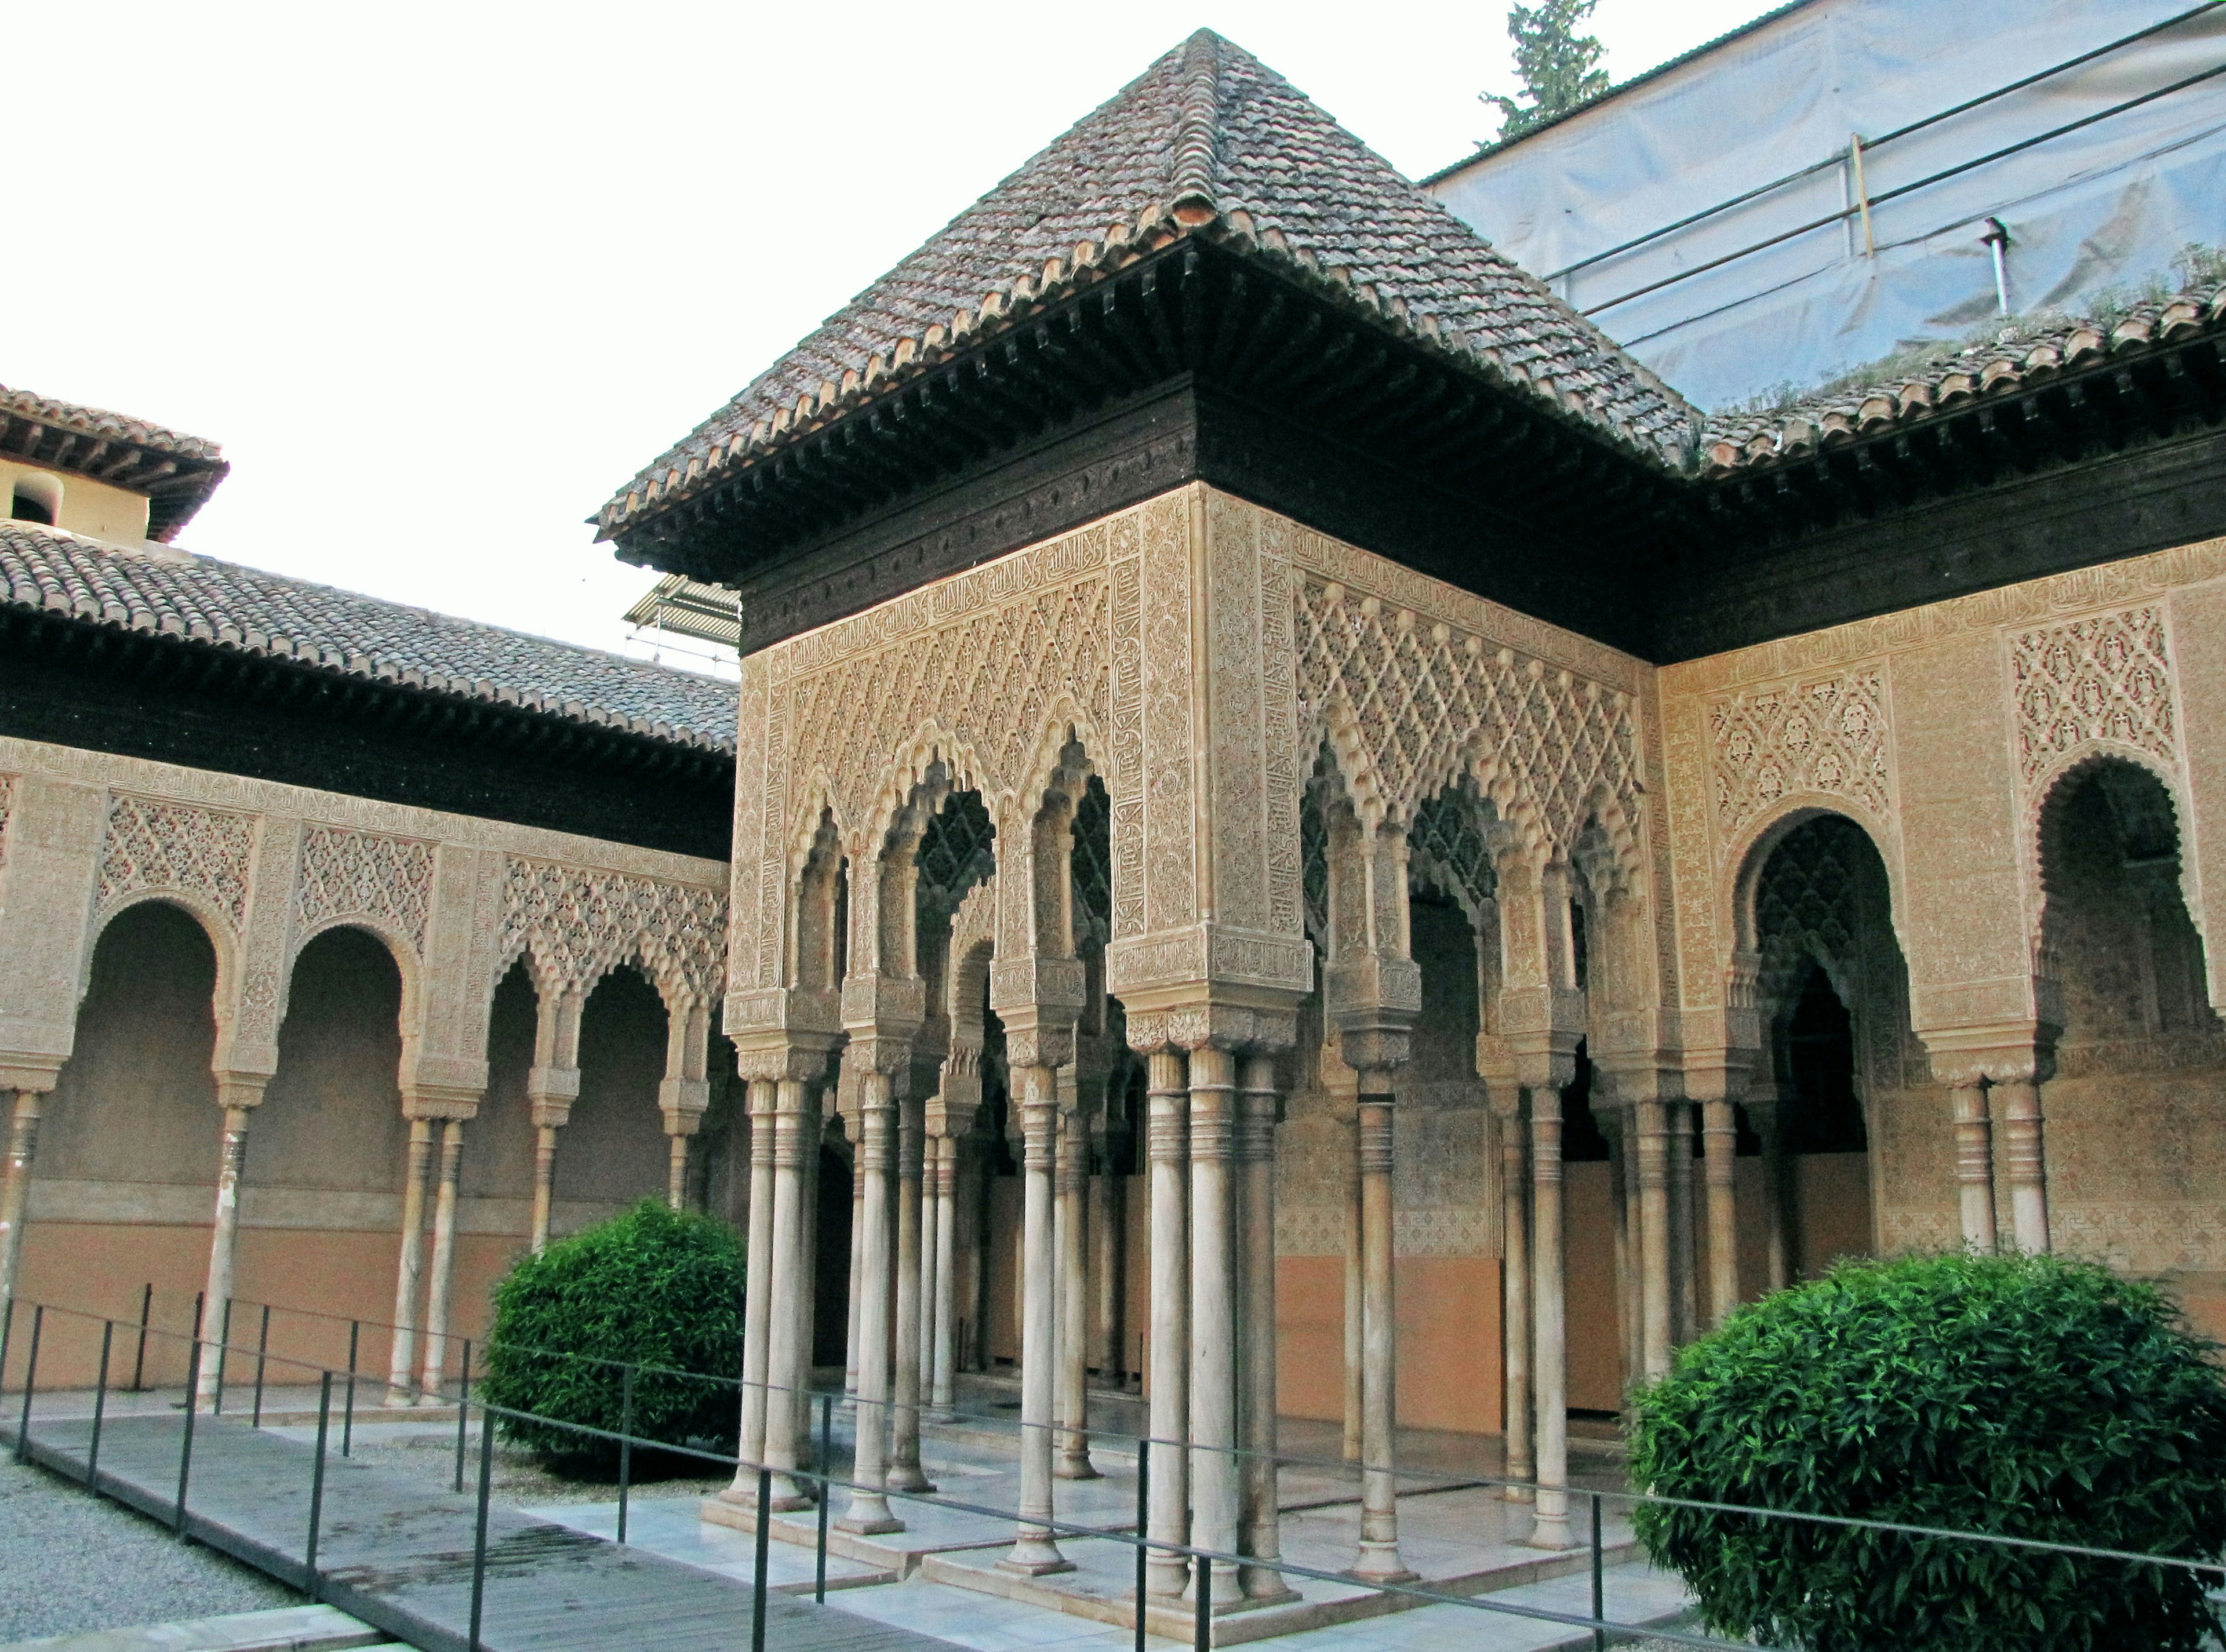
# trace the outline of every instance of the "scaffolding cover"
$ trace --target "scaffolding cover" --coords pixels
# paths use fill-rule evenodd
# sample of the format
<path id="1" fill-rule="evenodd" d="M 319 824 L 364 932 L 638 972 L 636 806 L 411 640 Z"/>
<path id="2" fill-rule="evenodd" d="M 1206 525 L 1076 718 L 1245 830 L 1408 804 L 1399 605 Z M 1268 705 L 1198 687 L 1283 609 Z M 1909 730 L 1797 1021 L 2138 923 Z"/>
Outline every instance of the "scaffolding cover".
<path id="1" fill-rule="evenodd" d="M 1807 0 L 1525 138 L 1448 168 L 1427 182 L 1449 207 L 1701 405 L 1712 410 L 1811 385 L 1907 346 L 1964 339 L 2000 320 L 1989 218 L 2008 231 L 2002 264 L 2012 313 L 2080 311 L 2157 279 L 2171 282 L 2186 245 L 2226 243 L 2226 74 L 2183 83 L 2226 66 L 2226 5 L 2210 6 L 2158 32 L 1899 137 L 1889 135 L 2191 11 L 2191 0 L 2032 0 L 2010 9 L 1972 0 Z M 1851 139 L 1862 137 L 1860 194 Z"/>

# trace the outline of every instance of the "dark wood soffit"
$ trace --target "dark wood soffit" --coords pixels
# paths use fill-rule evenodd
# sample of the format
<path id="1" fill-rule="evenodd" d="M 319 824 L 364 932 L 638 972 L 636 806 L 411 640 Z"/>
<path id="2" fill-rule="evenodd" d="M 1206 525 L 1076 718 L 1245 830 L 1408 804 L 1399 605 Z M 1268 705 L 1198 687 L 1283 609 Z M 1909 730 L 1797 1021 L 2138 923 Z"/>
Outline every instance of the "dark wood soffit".
<path id="1" fill-rule="evenodd" d="M 730 849 L 733 763 L 723 753 L 691 751 L 619 731 L 576 728 L 519 709 L 351 677 L 179 639 L 141 635 L 54 614 L 0 608 L 0 734 L 722 860 Z"/>

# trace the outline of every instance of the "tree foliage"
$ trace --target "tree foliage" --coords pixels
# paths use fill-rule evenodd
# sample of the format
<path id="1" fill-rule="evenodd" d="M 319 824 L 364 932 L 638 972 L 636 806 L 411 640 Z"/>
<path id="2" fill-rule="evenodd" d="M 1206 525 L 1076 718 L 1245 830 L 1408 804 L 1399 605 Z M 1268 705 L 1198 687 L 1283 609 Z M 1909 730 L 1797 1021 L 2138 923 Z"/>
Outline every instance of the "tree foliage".
<path id="1" fill-rule="evenodd" d="M 1480 100 L 1498 109 L 1502 120 L 1499 142 L 1519 137 L 1608 89 L 1611 79 L 1600 65 L 1605 48 L 1596 37 L 1575 32 L 1592 15 L 1597 0 L 1542 0 L 1536 5 L 1514 4 L 1508 16 L 1507 31 L 1514 44 L 1517 71 L 1525 87 L 1523 99 L 1488 92 L 1480 94 Z"/>
<path id="2" fill-rule="evenodd" d="M 648 1198 L 620 1215 L 521 1258 L 496 1289 L 494 1328 L 481 1395 L 491 1403 L 553 1420 L 502 1420 L 499 1433 L 563 1473 L 609 1474 L 619 1461 L 617 1444 L 556 1425 L 567 1422 L 619 1433 L 624 1409 L 623 1375 L 616 1362 L 646 1367 L 634 1377 L 631 1433 L 635 1437 L 731 1452 L 737 1439 L 740 1397 L 731 1380 L 740 1369 L 745 1268 L 741 1240 L 730 1227 L 705 1217 L 674 1211 Z"/>
<path id="3" fill-rule="evenodd" d="M 1770 1296 L 1684 1350 L 1669 1375 L 1636 1396 L 1631 1460 L 1635 1484 L 1664 1496 L 1884 1521 L 2215 1561 L 2226 1541 L 2226 1384 L 2211 1344 L 2191 1334 L 2157 1291 L 2093 1264 L 2045 1256 L 1951 1255 L 1841 1264 L 1824 1279 Z M 1681 1573 L 1717 1631 L 1821 1652 L 2193 1652 L 2211 1624 L 2203 1592 L 2214 1573 L 1651 1503 L 1639 1506 L 1637 1527 L 1655 1559 Z"/>

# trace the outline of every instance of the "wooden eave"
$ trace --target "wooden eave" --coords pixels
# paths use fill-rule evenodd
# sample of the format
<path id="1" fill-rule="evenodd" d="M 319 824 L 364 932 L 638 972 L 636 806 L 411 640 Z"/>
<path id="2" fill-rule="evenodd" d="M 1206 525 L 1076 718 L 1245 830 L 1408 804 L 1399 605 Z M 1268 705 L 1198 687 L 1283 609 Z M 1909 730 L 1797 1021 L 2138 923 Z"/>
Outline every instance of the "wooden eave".
<path id="1" fill-rule="evenodd" d="M 230 470 L 227 461 L 184 456 L 155 447 L 81 430 L 66 423 L 43 420 L 25 413 L 0 409 L 0 455 L 48 469 L 79 475 L 147 497 L 149 502 L 149 538 L 165 542 L 198 511 Z"/>

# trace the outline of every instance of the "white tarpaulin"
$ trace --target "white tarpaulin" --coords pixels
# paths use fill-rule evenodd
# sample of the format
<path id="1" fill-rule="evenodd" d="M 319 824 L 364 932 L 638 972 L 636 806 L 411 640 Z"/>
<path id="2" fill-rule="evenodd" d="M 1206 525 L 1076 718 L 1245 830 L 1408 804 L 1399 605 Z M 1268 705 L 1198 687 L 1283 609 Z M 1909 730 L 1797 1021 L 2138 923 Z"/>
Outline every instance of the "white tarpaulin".
<path id="1" fill-rule="evenodd" d="M 2104 289 L 2164 278 L 2187 243 L 2226 244 L 2226 4 L 1941 120 L 1943 112 L 2190 11 L 2194 0 L 1810 0 L 1557 124 L 1436 176 L 1430 192 L 1698 403 L 1711 410 L 1788 384 L 1805 386 L 1911 344 L 1964 338 L 2000 315 L 1989 218 L 2008 231 L 2002 264 L 2013 313 L 2078 309 Z M 1860 195 L 1850 140 L 1863 138 Z"/>

